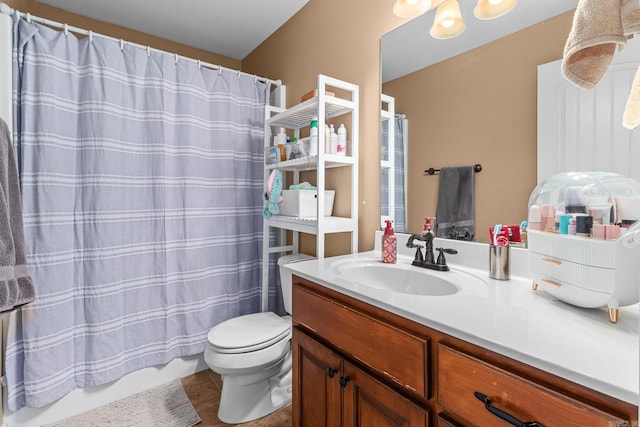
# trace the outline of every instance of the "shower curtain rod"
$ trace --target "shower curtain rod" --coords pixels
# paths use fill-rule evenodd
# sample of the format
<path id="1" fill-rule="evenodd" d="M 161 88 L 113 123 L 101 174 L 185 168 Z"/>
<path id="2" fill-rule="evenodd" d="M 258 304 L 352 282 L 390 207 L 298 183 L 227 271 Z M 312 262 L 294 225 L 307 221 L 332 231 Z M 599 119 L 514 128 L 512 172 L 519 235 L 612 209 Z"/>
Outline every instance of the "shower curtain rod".
<path id="1" fill-rule="evenodd" d="M 39 23 L 57 28 L 63 29 L 65 33 L 69 31 L 91 37 L 99 37 L 120 43 L 122 49 L 124 44 L 149 51 L 153 51 L 163 53 L 170 53 L 165 51 L 147 46 L 101 34 L 91 31 L 61 23 L 44 18 L 33 16 L 29 13 L 25 13 L 12 8 L 5 3 L 0 2 L 0 13 L 11 15 L 15 14 L 19 17 L 25 18 L 28 22 L 34 21 Z M 222 66 L 187 57 L 173 53 L 176 62 L 180 59 L 196 62 L 200 66 L 216 70 L 224 69 L 254 78 L 264 83 L 278 87 L 282 85 L 282 80 L 273 80 L 239 71 L 230 69 Z"/>

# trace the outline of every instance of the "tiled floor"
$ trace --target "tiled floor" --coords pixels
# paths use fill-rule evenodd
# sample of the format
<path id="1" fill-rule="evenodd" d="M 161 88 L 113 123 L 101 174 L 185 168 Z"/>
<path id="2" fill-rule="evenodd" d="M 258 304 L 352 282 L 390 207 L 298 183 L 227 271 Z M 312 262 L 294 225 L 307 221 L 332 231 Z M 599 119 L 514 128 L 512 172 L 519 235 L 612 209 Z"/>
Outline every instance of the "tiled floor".
<path id="1" fill-rule="evenodd" d="M 229 424 L 224 423 L 218 419 L 217 414 L 220 399 L 222 383 L 219 375 L 210 370 L 205 370 L 181 379 L 182 385 L 190 400 L 202 421 L 202 422 L 195 427 L 214 426 L 231 426 Z M 284 408 L 266 417 L 248 423 L 240 424 L 236 424 L 236 426 L 260 427 L 287 427 L 292 425 L 292 417 L 291 404 Z"/>

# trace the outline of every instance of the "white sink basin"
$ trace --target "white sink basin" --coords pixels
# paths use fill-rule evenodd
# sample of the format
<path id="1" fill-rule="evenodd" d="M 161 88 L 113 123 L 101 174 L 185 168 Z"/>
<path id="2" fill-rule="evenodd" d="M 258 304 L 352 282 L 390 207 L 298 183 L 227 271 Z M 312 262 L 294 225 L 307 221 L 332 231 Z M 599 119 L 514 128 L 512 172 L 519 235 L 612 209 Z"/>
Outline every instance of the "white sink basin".
<path id="1" fill-rule="evenodd" d="M 381 289 L 395 293 L 428 296 L 447 296 L 456 294 L 466 287 L 473 286 L 485 287 L 485 283 L 476 277 L 469 274 L 453 270 L 445 272 L 435 271 L 424 268 L 413 266 L 408 263 L 386 264 L 376 260 L 346 260 L 342 262 L 336 262 L 331 268 L 333 273 L 340 277 L 353 283 L 377 289 Z"/>

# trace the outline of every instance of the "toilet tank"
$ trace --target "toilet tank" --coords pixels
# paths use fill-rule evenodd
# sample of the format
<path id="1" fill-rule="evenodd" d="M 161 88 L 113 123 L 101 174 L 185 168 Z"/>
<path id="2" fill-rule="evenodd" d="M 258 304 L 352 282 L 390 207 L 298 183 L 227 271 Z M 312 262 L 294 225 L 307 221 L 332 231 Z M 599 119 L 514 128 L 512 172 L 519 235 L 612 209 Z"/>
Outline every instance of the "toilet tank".
<path id="1" fill-rule="evenodd" d="M 278 258 L 278 264 L 279 268 L 281 289 L 282 293 L 285 311 L 290 314 L 292 313 L 292 276 L 291 272 L 282 266 L 293 263 L 315 259 L 315 257 L 300 253 L 297 254 L 285 255 Z"/>

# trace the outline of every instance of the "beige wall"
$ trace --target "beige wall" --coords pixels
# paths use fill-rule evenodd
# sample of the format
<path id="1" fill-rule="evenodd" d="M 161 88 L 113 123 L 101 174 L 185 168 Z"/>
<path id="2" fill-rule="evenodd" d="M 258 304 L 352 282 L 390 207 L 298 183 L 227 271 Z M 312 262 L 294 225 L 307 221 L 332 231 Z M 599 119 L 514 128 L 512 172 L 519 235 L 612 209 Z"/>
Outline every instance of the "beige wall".
<path id="1" fill-rule="evenodd" d="M 298 103 L 301 95 L 316 86 L 318 72 L 360 85 L 360 148 L 359 199 L 359 251 L 373 249 L 373 232 L 379 228 L 379 184 L 380 42 L 381 36 L 405 22 L 392 14 L 393 0 L 381 1 L 355 0 L 311 0 L 300 12 L 289 20 L 286 24 L 243 60 L 243 70 L 272 78 L 281 78 L 287 87 L 287 106 Z M 349 175 L 345 171 L 331 170 L 327 178 L 327 188 L 336 188 L 336 209 L 342 210 L 348 202 Z M 347 253 L 349 249 L 349 234 L 330 235 L 326 241 L 326 255 Z M 302 251 L 310 253 L 315 253 L 314 238 L 302 240 Z"/>
<path id="2" fill-rule="evenodd" d="M 573 10 L 484 46 L 387 83 L 383 87 L 383 93 L 396 97 L 396 112 L 406 114 L 409 121 L 409 149 L 407 178 L 408 184 L 408 230 L 422 230 L 423 216 L 436 214 L 439 177 L 425 176 L 423 170 L 434 167 L 482 164 L 483 169 L 476 177 L 475 189 L 476 201 L 476 241 L 488 242 L 488 226 L 497 223 L 517 224 L 526 217 L 528 198 L 536 184 L 537 110 L 537 66 L 561 58 L 565 41 L 571 25 Z"/>

